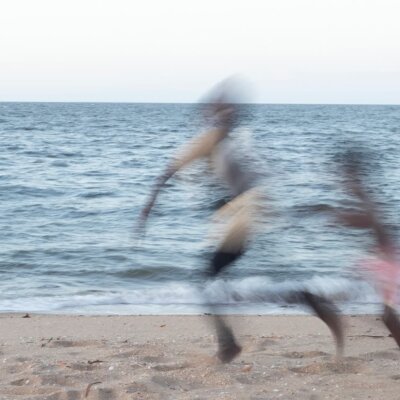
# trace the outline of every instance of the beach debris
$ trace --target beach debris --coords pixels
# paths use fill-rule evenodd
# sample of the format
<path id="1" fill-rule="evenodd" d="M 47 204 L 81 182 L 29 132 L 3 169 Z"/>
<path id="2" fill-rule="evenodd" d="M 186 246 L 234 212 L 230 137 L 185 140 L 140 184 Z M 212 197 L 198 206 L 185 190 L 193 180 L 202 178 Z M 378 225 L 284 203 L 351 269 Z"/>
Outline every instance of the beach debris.
<path id="1" fill-rule="evenodd" d="M 61 368 L 70 368 L 70 366 L 66 363 L 68 362 L 64 361 L 61 360 L 57 362 L 57 366 Z"/>
<path id="2" fill-rule="evenodd" d="M 87 398 L 89 395 L 90 390 L 93 385 L 99 384 L 103 383 L 101 381 L 97 381 L 95 382 L 89 383 L 85 391 L 85 395 L 84 398 Z"/>
<path id="3" fill-rule="evenodd" d="M 48 339 L 43 338 L 42 341 L 45 341 L 46 339 L 46 342 L 41 344 L 41 347 L 44 347 L 48 344 L 53 340 L 53 337 L 52 337 Z"/>
<path id="4" fill-rule="evenodd" d="M 162 324 L 161 326 L 160 324 L 160 328 L 166 327 L 166 324 Z"/>
<path id="5" fill-rule="evenodd" d="M 244 365 L 241 369 L 242 372 L 250 372 L 252 370 L 253 366 L 253 364 L 246 364 L 248 365 Z"/>
<path id="6" fill-rule="evenodd" d="M 97 363 L 101 363 L 104 361 L 97 359 L 93 360 L 88 360 L 88 364 L 92 365 L 93 364 Z"/>
<path id="7" fill-rule="evenodd" d="M 27 313 L 23 316 L 21 317 L 23 318 L 31 318 L 31 316 Z"/>

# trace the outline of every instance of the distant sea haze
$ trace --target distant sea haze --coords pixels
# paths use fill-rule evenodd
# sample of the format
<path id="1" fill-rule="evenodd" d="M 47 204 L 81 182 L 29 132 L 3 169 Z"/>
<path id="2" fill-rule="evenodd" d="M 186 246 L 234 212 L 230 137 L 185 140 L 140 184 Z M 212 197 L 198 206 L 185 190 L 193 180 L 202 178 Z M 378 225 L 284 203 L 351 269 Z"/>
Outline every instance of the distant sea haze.
<path id="1" fill-rule="evenodd" d="M 233 142 L 244 155 L 244 162 L 253 163 L 263 177 L 270 215 L 242 258 L 216 281 L 205 282 L 202 275 L 212 249 L 207 239 L 210 221 L 216 203 L 226 195 L 224 189 L 207 173 L 208 165 L 201 161 L 168 182 L 150 217 L 145 238 L 138 242 L 134 234 L 135 221 L 155 180 L 179 146 L 202 129 L 197 105 L 172 104 L 0 103 L 0 230 L 1 246 L 0 269 L 0 312 L 155 314 L 202 313 L 204 299 L 219 304 L 229 313 L 303 313 L 302 307 L 283 301 L 291 291 L 305 287 L 333 298 L 344 312 L 373 313 L 379 310 L 379 298 L 370 284 L 360 279 L 354 266 L 365 256 L 372 243 L 367 231 L 343 228 L 334 224 L 327 214 L 312 212 L 314 205 L 344 206 L 348 201 L 340 186 L 335 156 L 352 144 L 368 151 L 369 186 L 379 204 L 386 222 L 397 237 L 400 215 L 400 181 L 399 160 L 400 106 L 300 105 L 245 105 L 241 123 L 233 133 Z"/>

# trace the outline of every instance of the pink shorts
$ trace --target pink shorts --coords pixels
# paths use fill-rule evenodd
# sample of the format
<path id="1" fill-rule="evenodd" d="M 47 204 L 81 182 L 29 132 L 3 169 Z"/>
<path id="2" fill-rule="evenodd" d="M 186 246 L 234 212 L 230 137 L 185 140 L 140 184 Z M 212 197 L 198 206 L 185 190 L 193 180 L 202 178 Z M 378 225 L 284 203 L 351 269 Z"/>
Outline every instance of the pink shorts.
<path id="1" fill-rule="evenodd" d="M 371 258 L 362 261 L 358 266 L 363 270 L 367 272 L 382 294 L 384 303 L 390 305 L 396 305 L 398 301 L 398 295 L 400 279 L 400 264 L 399 264 L 393 260 L 385 260 L 381 258 Z"/>

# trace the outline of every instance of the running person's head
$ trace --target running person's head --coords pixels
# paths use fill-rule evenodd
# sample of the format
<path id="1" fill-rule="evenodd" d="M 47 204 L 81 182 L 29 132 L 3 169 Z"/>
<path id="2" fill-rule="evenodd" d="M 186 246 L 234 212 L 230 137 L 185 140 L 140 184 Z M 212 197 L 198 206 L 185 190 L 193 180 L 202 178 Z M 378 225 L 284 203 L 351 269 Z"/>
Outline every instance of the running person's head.
<path id="1" fill-rule="evenodd" d="M 213 104 L 213 119 L 216 126 L 228 132 L 231 130 L 238 121 L 237 105 L 226 103 Z"/>
<path id="2" fill-rule="evenodd" d="M 386 225 L 379 209 L 365 182 L 371 173 L 367 162 L 365 153 L 360 150 L 349 149 L 342 157 L 342 174 L 344 178 L 344 186 L 351 195 L 355 197 L 362 202 L 358 205 L 362 210 L 356 221 L 352 221 L 354 227 L 369 228 L 373 231 L 379 249 L 384 253 L 390 252 L 394 245 L 392 239 L 392 234 Z"/>
<path id="3" fill-rule="evenodd" d="M 203 114 L 207 120 L 211 120 L 212 124 L 221 129 L 227 134 L 239 123 L 240 111 L 239 107 L 243 97 L 243 85 L 235 78 L 228 78 L 215 86 L 201 102 L 204 106 L 203 110 Z"/>

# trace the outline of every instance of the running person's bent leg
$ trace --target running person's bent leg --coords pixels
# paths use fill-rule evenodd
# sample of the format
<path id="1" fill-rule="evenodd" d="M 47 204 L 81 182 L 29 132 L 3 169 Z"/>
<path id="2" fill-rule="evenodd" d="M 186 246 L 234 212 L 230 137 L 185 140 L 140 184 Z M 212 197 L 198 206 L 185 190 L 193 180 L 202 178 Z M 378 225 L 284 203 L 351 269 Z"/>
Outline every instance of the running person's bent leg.
<path id="1" fill-rule="evenodd" d="M 304 290 L 292 291 L 286 298 L 286 301 L 291 304 L 303 304 L 312 309 L 315 313 L 330 329 L 335 339 L 338 357 L 342 355 L 344 343 L 344 336 L 342 324 L 339 315 L 339 311 L 335 305 L 329 300 L 321 296 L 316 295 Z"/>
<path id="2" fill-rule="evenodd" d="M 316 314 L 330 329 L 336 341 L 337 353 L 340 357 L 343 353 L 344 339 L 344 335 L 343 330 L 342 323 L 339 316 L 339 311 L 333 303 L 327 299 L 317 295 L 311 293 L 307 291 L 304 291 L 301 293 L 305 303 L 311 308 L 313 309 Z"/>
<path id="3" fill-rule="evenodd" d="M 215 305 L 210 307 L 214 314 L 214 323 L 217 335 L 218 343 L 218 347 L 217 356 L 220 361 L 224 363 L 230 363 L 235 357 L 239 355 L 242 349 L 240 345 L 236 341 L 232 329 L 225 323 L 223 318 L 218 313 Z M 243 248 L 234 253 L 227 252 L 220 250 L 216 251 L 211 258 L 208 270 L 208 276 L 215 278 L 220 273 L 240 257 L 243 253 Z"/>
<path id="4" fill-rule="evenodd" d="M 383 321 L 386 326 L 389 330 L 392 336 L 396 342 L 399 347 L 400 347 L 400 321 L 393 308 L 388 305 L 385 305 L 383 317 Z"/>
<path id="5" fill-rule="evenodd" d="M 254 206 L 250 196 L 254 195 L 250 191 L 238 196 L 227 205 L 223 207 L 218 212 L 219 217 L 227 218 L 227 224 L 224 234 L 216 251 L 211 258 L 207 272 L 208 277 L 215 278 L 224 271 L 243 255 L 246 247 L 247 241 L 252 230 L 253 219 L 252 214 Z M 241 348 L 236 342 L 231 328 L 226 325 L 222 316 L 218 314 L 217 305 L 209 306 L 215 316 L 214 322 L 218 339 L 218 348 L 217 357 L 223 362 L 230 362 L 241 352 Z"/>

